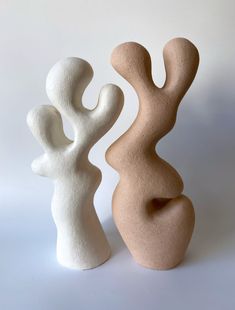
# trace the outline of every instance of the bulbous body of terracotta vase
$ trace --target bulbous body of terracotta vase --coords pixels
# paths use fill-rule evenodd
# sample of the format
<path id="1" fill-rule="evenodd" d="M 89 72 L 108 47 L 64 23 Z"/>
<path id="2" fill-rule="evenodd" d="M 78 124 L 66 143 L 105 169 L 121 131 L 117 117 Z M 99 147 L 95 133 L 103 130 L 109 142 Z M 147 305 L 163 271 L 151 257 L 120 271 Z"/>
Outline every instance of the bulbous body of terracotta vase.
<path id="1" fill-rule="evenodd" d="M 148 51 L 142 46 L 133 42 L 121 44 L 112 53 L 111 62 L 116 71 L 121 75 L 134 87 L 139 99 L 139 109 L 137 117 L 129 129 L 115 142 L 109 148 L 106 153 L 107 162 L 120 173 L 120 179 L 113 196 L 113 215 L 115 222 L 122 237 L 134 258 L 138 263 L 146 267 L 156 269 L 169 269 L 180 263 L 184 256 L 193 232 L 195 217 L 192 203 L 186 196 L 182 195 L 183 183 L 177 171 L 156 154 L 155 147 L 157 142 L 172 129 L 175 123 L 178 105 L 194 79 L 199 63 L 199 55 L 195 46 L 187 40 L 182 38 L 172 39 L 165 47 L 163 52 L 166 72 L 166 82 L 162 88 L 158 88 L 153 81 L 151 71 L 151 61 Z"/>
<path id="2" fill-rule="evenodd" d="M 52 202 L 52 213 L 57 229 L 57 257 L 59 262 L 66 267 L 78 269 L 87 269 L 96 267 L 109 258 L 110 254 L 110 248 L 93 205 L 93 197 L 101 181 L 101 171 L 88 160 L 88 154 L 92 146 L 110 129 L 117 118 L 123 106 L 123 94 L 119 87 L 111 84 L 105 85 L 101 90 L 97 106 L 92 110 L 86 109 L 82 104 L 82 96 L 85 89 L 93 77 L 93 70 L 87 62 L 78 58 L 66 58 L 57 63 L 48 74 L 46 87 L 48 96 L 53 105 L 43 105 L 35 108 L 29 112 L 27 119 L 28 124 L 33 134 L 45 150 L 45 154 L 33 161 L 32 168 L 35 173 L 52 178 L 55 186 Z M 74 128 L 74 141 L 69 140 L 64 133 L 61 115 L 65 116 Z"/>

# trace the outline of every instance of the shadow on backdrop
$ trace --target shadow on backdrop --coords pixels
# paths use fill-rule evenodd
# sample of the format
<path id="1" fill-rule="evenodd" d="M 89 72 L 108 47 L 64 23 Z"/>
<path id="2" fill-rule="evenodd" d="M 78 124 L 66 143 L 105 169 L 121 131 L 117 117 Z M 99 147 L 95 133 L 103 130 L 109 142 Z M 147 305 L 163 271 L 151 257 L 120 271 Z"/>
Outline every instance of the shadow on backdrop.
<path id="1" fill-rule="evenodd" d="M 108 219 L 103 222 L 102 223 L 105 233 L 111 248 L 111 258 L 115 257 L 126 249 L 126 247 L 118 231 L 112 218 L 113 217 L 109 217 Z"/>

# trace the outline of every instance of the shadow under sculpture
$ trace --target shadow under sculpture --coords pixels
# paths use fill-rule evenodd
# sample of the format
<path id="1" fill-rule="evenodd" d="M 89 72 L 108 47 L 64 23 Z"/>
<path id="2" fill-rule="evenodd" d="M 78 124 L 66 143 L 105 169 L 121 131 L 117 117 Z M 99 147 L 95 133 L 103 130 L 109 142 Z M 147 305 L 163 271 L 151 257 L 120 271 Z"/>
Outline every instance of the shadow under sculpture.
<path id="1" fill-rule="evenodd" d="M 111 63 L 115 70 L 134 87 L 139 99 L 139 109 L 137 117 L 129 129 L 115 142 L 109 148 L 106 153 L 106 160 L 120 175 L 120 180 L 113 195 L 113 217 L 120 233 L 136 262 L 146 267 L 156 269 L 171 269 L 182 261 L 192 235 L 195 219 L 194 209 L 190 200 L 182 194 L 183 188 L 183 183 L 177 171 L 161 158 L 157 154 L 155 150 L 156 143 L 172 129 L 175 123 L 177 111 L 180 102 L 190 86 L 196 74 L 199 62 L 199 55 L 195 46 L 189 41 L 183 38 L 176 38 L 167 43 L 163 52 L 166 74 L 166 80 L 163 88 L 158 88 L 153 82 L 151 70 L 151 59 L 147 50 L 138 43 L 131 42 L 122 44 L 115 48 L 111 57 Z"/>
<path id="2" fill-rule="evenodd" d="M 45 154 L 32 162 L 32 169 L 35 173 L 52 178 L 55 186 L 52 202 L 52 213 L 57 229 L 57 257 L 59 262 L 66 267 L 78 269 L 86 269 L 93 268 L 101 264 L 110 257 L 110 248 L 93 205 L 93 197 L 101 181 L 101 171 L 88 160 L 88 155 L 91 148 L 113 125 L 120 113 L 123 105 L 123 94 L 120 88 L 111 84 L 105 85 L 101 90 L 97 106 L 92 111 L 82 106 L 82 96 L 85 89 L 93 77 L 93 71 L 90 65 L 84 60 L 77 58 L 67 58 L 58 62 L 50 71 L 47 78 L 46 87 L 47 94 L 53 105 L 44 105 L 37 107 L 30 111 L 27 117 L 27 122 L 34 136 L 45 150 Z M 74 130 L 74 142 L 67 138 L 64 133 L 61 115 L 67 118 Z"/>

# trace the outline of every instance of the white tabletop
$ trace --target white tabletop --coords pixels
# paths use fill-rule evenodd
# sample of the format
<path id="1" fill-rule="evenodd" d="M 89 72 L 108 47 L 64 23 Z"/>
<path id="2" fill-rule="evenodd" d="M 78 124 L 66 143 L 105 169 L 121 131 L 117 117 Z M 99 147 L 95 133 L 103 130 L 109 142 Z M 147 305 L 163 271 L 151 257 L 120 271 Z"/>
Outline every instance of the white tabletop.
<path id="1" fill-rule="evenodd" d="M 9 310 L 46 310 L 101 309 L 124 309 L 128 310 L 137 309 L 161 309 L 199 310 L 197 309 L 230 310 L 235 310 L 235 257 L 234 234 L 234 210 L 224 210 L 225 217 L 221 218 L 222 210 L 202 209 L 197 211 L 197 224 L 193 240 L 183 263 L 176 268 L 168 271 L 157 271 L 145 269 L 134 262 L 118 233 L 111 218 L 103 221 L 104 228 L 112 248 L 112 257 L 106 263 L 95 269 L 84 271 L 77 271 L 66 269 L 57 263 L 55 255 L 55 245 L 56 233 L 49 209 L 44 208 L 39 202 L 26 206 L 23 201 L 19 201 L 17 206 L 6 205 L 1 210 L 0 216 L 1 220 L 0 231 L 1 248 L 0 263 L 1 274 L 0 281 L 0 309 Z"/>

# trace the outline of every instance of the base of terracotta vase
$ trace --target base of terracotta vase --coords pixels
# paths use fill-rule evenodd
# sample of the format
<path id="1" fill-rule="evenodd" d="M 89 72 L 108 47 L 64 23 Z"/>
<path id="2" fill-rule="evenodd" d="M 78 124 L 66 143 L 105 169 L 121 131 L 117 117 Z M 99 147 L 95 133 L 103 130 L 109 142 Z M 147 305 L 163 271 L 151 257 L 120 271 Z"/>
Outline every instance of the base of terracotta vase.
<path id="1" fill-rule="evenodd" d="M 184 256 L 182 259 L 174 264 L 170 265 L 166 265 L 150 264 L 146 264 L 146 262 L 139 261 L 134 259 L 136 263 L 142 267 L 149 269 L 162 271 L 165 270 L 169 270 L 174 268 L 181 264 L 184 258 Z"/>

